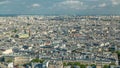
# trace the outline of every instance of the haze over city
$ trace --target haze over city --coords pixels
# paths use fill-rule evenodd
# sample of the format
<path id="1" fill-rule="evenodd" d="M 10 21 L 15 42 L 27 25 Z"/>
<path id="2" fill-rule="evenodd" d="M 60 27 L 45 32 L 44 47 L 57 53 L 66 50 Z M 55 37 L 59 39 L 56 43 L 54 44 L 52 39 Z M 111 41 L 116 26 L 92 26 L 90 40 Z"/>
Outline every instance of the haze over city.
<path id="1" fill-rule="evenodd" d="M 0 13 L 1 15 L 12 14 L 33 14 L 48 15 L 119 15 L 120 13 L 120 8 L 119 10 L 120 4 L 120 0 L 23 0 L 25 1 L 21 0 L 0 0 Z"/>

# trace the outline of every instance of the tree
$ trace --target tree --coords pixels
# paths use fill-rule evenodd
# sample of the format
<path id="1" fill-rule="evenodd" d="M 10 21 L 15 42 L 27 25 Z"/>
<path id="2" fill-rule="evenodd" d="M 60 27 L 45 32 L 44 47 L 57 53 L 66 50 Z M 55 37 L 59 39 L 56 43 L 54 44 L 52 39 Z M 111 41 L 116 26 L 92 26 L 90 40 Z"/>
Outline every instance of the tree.
<path id="1" fill-rule="evenodd" d="M 108 65 L 117 65 L 113 62 L 112 62 Z"/>
<path id="2" fill-rule="evenodd" d="M 74 65 L 74 63 L 72 62 L 68 62 L 67 65 Z"/>
<path id="3" fill-rule="evenodd" d="M 91 66 L 97 66 L 95 64 L 91 64 Z"/>
<path id="4" fill-rule="evenodd" d="M 8 63 L 13 62 L 13 61 L 14 60 L 10 59 L 7 61 Z"/>
<path id="5" fill-rule="evenodd" d="M 14 29 L 13 32 L 15 33 L 19 30 L 16 29 Z"/>
<path id="6" fill-rule="evenodd" d="M 82 64 L 81 63 L 80 68 L 86 68 L 86 65 Z"/>
<path id="7" fill-rule="evenodd" d="M 42 59 L 37 58 L 32 60 L 30 61 L 32 62 L 43 63 L 45 61 Z"/>
<path id="8" fill-rule="evenodd" d="M 116 51 L 118 57 L 119 63 L 120 65 L 120 50 L 118 51 Z"/>
<path id="9" fill-rule="evenodd" d="M 117 55 L 120 56 L 120 51 L 116 51 Z"/>
<path id="10" fill-rule="evenodd" d="M 95 64 L 91 64 L 92 68 L 96 68 L 96 65 Z"/>
<path id="11" fill-rule="evenodd" d="M 67 63 L 65 62 L 63 62 L 63 66 L 67 66 Z"/>
<path id="12" fill-rule="evenodd" d="M 74 66 L 74 62 L 68 62 L 67 66 L 68 65 L 72 66 L 70 67 L 73 68 Z"/>
<path id="13" fill-rule="evenodd" d="M 102 68 L 109 68 L 109 65 L 104 65 L 104 67 Z"/>
<path id="14" fill-rule="evenodd" d="M 74 62 L 74 65 L 80 66 L 80 62 Z"/>

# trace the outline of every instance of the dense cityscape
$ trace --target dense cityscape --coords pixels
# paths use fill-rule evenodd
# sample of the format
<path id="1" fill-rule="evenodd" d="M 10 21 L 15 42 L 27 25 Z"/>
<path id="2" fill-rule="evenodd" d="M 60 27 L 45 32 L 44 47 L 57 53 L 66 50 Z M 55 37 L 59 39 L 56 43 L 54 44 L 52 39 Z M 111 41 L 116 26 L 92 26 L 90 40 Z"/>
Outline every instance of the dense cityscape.
<path id="1" fill-rule="evenodd" d="M 24 16 L 20 15 L 22 16 L 10 16 L 0 17 L 0 68 L 119 68 L 120 60 L 120 16 Z"/>

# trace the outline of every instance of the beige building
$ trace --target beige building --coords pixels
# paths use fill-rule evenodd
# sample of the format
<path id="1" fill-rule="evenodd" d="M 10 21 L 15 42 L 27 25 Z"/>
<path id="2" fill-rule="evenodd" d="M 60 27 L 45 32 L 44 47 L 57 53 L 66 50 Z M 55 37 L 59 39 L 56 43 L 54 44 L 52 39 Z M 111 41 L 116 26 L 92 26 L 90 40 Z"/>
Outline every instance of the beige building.
<path id="1" fill-rule="evenodd" d="M 15 57 L 14 60 L 14 65 L 22 65 L 27 63 L 31 61 L 30 60 L 28 57 Z"/>
<path id="2" fill-rule="evenodd" d="M 3 51 L 2 55 L 3 54 L 7 55 L 13 53 L 12 49 L 10 49 Z"/>
<path id="3" fill-rule="evenodd" d="M 62 61 L 57 61 L 56 64 L 49 64 L 48 68 L 63 68 L 63 64 Z"/>

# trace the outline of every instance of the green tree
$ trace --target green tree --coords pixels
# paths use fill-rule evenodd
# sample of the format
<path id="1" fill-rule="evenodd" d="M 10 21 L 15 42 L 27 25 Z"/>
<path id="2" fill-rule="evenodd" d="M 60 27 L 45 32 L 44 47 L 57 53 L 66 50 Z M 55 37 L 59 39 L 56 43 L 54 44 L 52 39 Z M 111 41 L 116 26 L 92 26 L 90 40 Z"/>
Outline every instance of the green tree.
<path id="1" fill-rule="evenodd" d="M 32 62 L 36 62 L 39 63 L 37 62 L 42 63 L 45 61 L 42 59 L 37 58 L 30 61 Z"/>
<path id="2" fill-rule="evenodd" d="M 117 65 L 113 62 L 112 62 L 108 65 Z"/>
<path id="3" fill-rule="evenodd" d="M 86 68 L 86 65 L 82 64 L 81 63 L 80 68 Z"/>
<path id="4" fill-rule="evenodd" d="M 91 66 L 97 66 L 95 64 L 91 64 Z"/>
<path id="5" fill-rule="evenodd" d="M 74 65 L 80 66 L 80 62 L 74 62 Z"/>
<path id="6" fill-rule="evenodd" d="M 71 62 L 68 62 L 67 66 L 68 65 L 73 65 L 75 63 Z"/>
<path id="7" fill-rule="evenodd" d="M 63 62 L 63 66 L 67 66 L 67 63 L 65 62 Z"/>
<path id="8" fill-rule="evenodd" d="M 115 52 L 118 54 L 116 55 L 120 56 L 120 50 Z"/>
<path id="9" fill-rule="evenodd" d="M 109 65 L 104 65 L 104 67 L 102 68 L 109 68 Z"/>
<path id="10" fill-rule="evenodd" d="M 14 29 L 13 32 L 15 33 L 19 30 L 16 29 Z"/>
<path id="11" fill-rule="evenodd" d="M 74 62 L 68 62 L 67 66 L 68 65 L 72 66 L 70 67 L 73 68 L 74 66 Z"/>
<path id="12" fill-rule="evenodd" d="M 10 59 L 7 61 L 8 63 L 13 62 L 13 61 L 14 60 Z"/>

